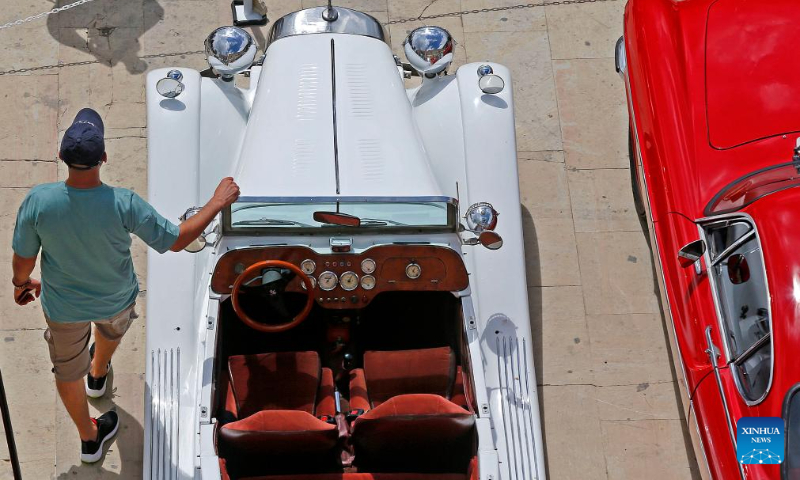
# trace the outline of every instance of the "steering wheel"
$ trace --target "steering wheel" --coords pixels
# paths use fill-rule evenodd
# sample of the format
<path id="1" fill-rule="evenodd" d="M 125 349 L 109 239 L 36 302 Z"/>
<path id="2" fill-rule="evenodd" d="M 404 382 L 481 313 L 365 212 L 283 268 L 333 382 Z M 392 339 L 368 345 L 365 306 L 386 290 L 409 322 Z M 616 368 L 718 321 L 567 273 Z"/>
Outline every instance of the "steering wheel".
<path id="1" fill-rule="evenodd" d="M 314 293 L 312 281 L 300 268 L 291 263 L 278 260 L 265 260 L 251 265 L 239 275 L 234 283 L 231 297 L 233 309 L 239 318 L 249 327 L 256 330 L 268 333 L 282 332 L 296 327 L 307 318 L 314 304 Z M 303 310 L 290 321 L 282 324 L 266 324 L 254 321 L 250 316 L 245 313 L 239 301 L 239 296 L 247 278 L 257 272 L 260 274 L 263 269 L 287 269 L 299 276 L 306 288 L 307 300 Z M 283 295 L 286 283 L 272 282 L 268 285 L 276 285 L 270 289 L 270 295 Z"/>

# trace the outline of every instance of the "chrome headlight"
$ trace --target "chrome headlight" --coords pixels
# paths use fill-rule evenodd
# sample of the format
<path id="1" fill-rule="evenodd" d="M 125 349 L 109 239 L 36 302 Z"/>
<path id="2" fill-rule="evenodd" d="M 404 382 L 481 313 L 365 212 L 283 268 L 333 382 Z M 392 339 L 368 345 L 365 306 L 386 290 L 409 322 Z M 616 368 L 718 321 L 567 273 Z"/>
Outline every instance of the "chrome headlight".
<path id="1" fill-rule="evenodd" d="M 226 26 L 214 30 L 205 41 L 205 49 L 209 65 L 225 79 L 230 79 L 236 74 L 248 69 L 254 62 L 257 51 L 257 47 L 251 35 L 246 31 L 238 27 Z"/>
<path id="2" fill-rule="evenodd" d="M 465 218 L 469 230 L 475 232 L 482 232 L 486 230 L 493 230 L 496 226 L 498 213 L 491 204 L 484 202 L 474 204 L 468 208 Z"/>
<path id="3" fill-rule="evenodd" d="M 454 40 L 448 31 L 440 27 L 430 26 L 424 26 L 411 31 L 403 43 L 404 52 L 411 66 L 420 73 L 430 77 L 443 71 L 449 66 L 453 59 L 454 47 Z"/>

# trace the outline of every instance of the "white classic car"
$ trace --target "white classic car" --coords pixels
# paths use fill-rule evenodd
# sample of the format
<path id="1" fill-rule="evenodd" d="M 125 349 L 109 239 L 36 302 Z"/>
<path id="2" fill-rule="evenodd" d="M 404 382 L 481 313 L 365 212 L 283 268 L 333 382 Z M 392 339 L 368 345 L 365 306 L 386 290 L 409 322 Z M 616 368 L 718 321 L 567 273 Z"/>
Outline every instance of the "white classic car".
<path id="1" fill-rule="evenodd" d="M 448 32 L 435 26 L 415 29 L 404 42 L 408 65 L 392 55 L 381 24 L 369 15 L 344 8 L 325 6 L 292 13 L 274 22 L 262 59 L 258 60 L 251 35 L 236 27 L 217 28 L 205 43 L 211 68 L 203 72 L 179 67 L 152 71 L 147 78 L 149 200 L 162 212 L 177 219 L 188 206 L 205 203 L 222 177 L 234 176 L 243 194 L 185 253 L 148 256 L 147 345 L 144 474 L 145 479 L 396 479 L 544 480 L 544 463 L 528 307 L 518 182 L 511 78 L 508 68 L 491 62 L 471 63 L 448 75 L 454 44 Z M 421 85 L 406 90 L 403 76 L 421 75 Z"/>

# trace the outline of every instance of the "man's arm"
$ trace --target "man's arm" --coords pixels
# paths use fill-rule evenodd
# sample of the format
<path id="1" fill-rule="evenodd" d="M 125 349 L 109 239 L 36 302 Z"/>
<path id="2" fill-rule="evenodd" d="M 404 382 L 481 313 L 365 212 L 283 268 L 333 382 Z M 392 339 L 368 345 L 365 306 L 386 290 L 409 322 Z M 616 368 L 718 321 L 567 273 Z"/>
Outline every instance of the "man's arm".
<path id="1" fill-rule="evenodd" d="M 222 180 L 216 190 L 211 200 L 196 214 L 182 223 L 181 222 L 179 235 L 175 242 L 170 249 L 171 251 L 178 252 L 182 250 L 192 242 L 199 237 L 220 211 L 230 205 L 238 199 L 239 195 L 239 187 L 230 176 Z"/>
<path id="2" fill-rule="evenodd" d="M 14 253 L 12 259 L 13 276 L 12 281 L 14 285 L 14 298 L 16 302 L 21 305 L 25 305 L 35 299 L 31 292 L 35 292 L 35 297 L 39 297 L 41 290 L 41 285 L 39 281 L 30 277 L 35 267 L 37 256 L 28 258 L 22 257 Z"/>

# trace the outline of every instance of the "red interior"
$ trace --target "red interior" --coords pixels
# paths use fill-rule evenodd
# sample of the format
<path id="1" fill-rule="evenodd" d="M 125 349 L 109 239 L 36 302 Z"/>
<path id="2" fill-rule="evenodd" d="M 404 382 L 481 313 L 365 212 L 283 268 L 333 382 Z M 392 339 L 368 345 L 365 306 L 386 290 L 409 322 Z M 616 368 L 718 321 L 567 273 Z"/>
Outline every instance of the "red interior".
<path id="1" fill-rule="evenodd" d="M 472 377 L 462 368 L 463 334 L 459 304 L 449 295 L 424 294 L 418 298 L 439 300 L 435 303 L 396 301 L 393 297 L 378 296 L 371 307 L 351 318 L 320 316 L 318 310 L 298 329 L 280 334 L 265 335 L 245 329 L 237 322 L 223 319 L 218 351 L 217 398 L 217 446 L 224 478 L 234 480 L 255 479 L 429 480 L 471 480 L 477 446 L 473 408 L 468 400 Z M 382 313 L 373 320 L 373 308 Z M 403 319 L 403 328 L 397 329 L 398 319 Z"/>

